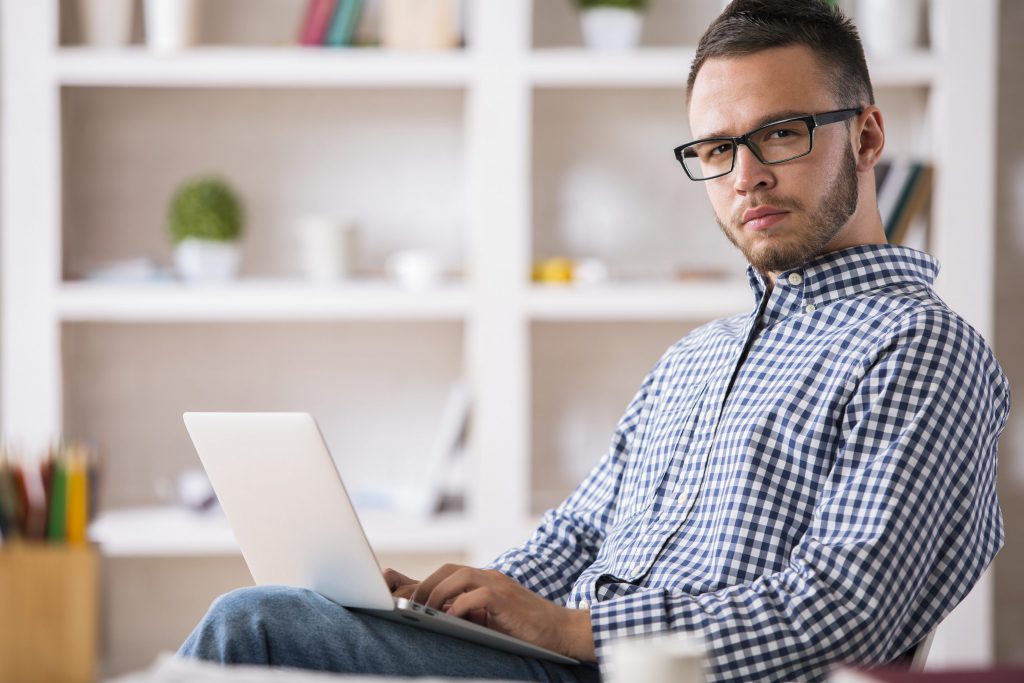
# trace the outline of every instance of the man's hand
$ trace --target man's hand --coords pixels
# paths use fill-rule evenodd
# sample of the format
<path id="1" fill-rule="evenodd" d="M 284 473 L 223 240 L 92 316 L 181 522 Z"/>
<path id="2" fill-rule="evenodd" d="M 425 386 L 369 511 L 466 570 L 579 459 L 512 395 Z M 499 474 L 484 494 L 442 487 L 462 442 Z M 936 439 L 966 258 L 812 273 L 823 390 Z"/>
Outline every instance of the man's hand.
<path id="1" fill-rule="evenodd" d="M 393 596 L 397 598 L 411 598 L 414 590 L 420 583 L 390 568 L 385 568 L 383 574 L 389 588 Z"/>
<path id="2" fill-rule="evenodd" d="M 537 595 L 498 571 L 448 564 L 414 587 L 411 599 L 436 609 L 442 609 L 452 616 L 463 617 L 509 635 L 580 660 L 591 662 L 596 659 L 589 611 L 564 608 Z"/>

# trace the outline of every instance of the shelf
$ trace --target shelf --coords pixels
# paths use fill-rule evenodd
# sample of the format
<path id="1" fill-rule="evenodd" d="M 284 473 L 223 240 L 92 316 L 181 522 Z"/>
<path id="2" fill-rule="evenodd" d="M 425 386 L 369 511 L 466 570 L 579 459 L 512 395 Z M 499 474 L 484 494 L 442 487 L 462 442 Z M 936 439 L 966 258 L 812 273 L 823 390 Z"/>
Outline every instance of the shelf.
<path id="1" fill-rule="evenodd" d="M 387 51 L 373 48 L 307 48 L 284 46 L 271 48 L 201 47 L 169 55 L 154 53 L 143 47 L 108 50 L 80 47 L 59 49 L 53 57 L 55 77 L 60 86 L 121 86 L 154 87 L 207 86 L 226 87 L 324 87 L 335 86 L 368 87 L 454 88 L 466 86 L 470 79 L 474 64 L 470 54 L 463 51 L 428 53 Z"/>
<path id="2" fill-rule="evenodd" d="M 530 82 L 537 87 L 605 87 L 609 88 L 632 87 L 685 88 L 690 66 L 695 54 L 695 47 L 643 48 L 629 52 L 606 52 L 577 48 L 548 48 L 535 50 L 529 57 L 527 71 Z M 874 87 L 924 87 L 933 84 L 939 71 L 937 58 L 926 49 L 894 57 L 868 61 Z"/>
<path id="3" fill-rule="evenodd" d="M 100 546 L 101 553 L 109 557 L 210 556 L 234 555 L 239 553 L 237 543 L 225 517 L 220 512 L 196 513 L 183 508 L 165 507 L 148 507 L 111 511 L 101 514 L 90 526 L 89 539 Z M 459 515 L 444 515 L 433 518 L 411 518 L 377 513 L 361 514 L 360 518 L 369 540 L 376 553 L 463 553 L 471 541 L 468 519 Z"/>
<path id="4" fill-rule="evenodd" d="M 408 291 L 379 280 L 356 281 L 351 283 L 319 286 L 296 280 L 260 280 L 252 279 L 221 285 L 191 285 L 175 282 L 160 282 L 140 284 L 112 284 L 88 282 L 71 282 L 63 284 L 57 291 L 55 306 L 60 321 L 146 322 L 295 321 L 366 320 L 462 320 L 468 309 L 468 296 L 462 284 L 448 284 L 425 290 Z"/>
<path id="5" fill-rule="evenodd" d="M 614 285 L 579 286 L 564 285 L 532 286 L 527 298 L 527 309 L 531 319 L 549 321 L 647 321 L 703 320 L 732 315 L 749 311 L 753 305 L 753 297 L 746 281 L 725 280 L 708 282 L 678 283 L 618 283 Z"/>
<path id="6" fill-rule="evenodd" d="M 460 88 L 469 85 L 476 66 L 471 52 L 461 51 L 430 53 L 387 51 L 374 48 L 329 48 L 274 47 L 201 47 L 170 55 L 156 54 L 143 47 L 108 50 L 75 47 L 58 49 L 53 59 L 56 82 L 64 86 L 205 87 L 383 87 Z M 527 78 L 536 87 L 685 87 L 695 47 L 672 48 L 644 48 L 624 53 L 595 51 L 582 48 L 548 48 L 532 51 L 527 60 Z M 896 57 L 868 61 L 875 87 L 927 86 L 934 82 L 938 73 L 937 60 L 930 52 L 923 50 Z"/>
<path id="7" fill-rule="evenodd" d="M 608 52 L 576 48 L 547 48 L 534 51 L 528 62 L 528 74 L 533 86 L 545 87 L 685 87 L 689 68 L 695 52 L 694 48 L 645 48 L 630 52 Z"/>

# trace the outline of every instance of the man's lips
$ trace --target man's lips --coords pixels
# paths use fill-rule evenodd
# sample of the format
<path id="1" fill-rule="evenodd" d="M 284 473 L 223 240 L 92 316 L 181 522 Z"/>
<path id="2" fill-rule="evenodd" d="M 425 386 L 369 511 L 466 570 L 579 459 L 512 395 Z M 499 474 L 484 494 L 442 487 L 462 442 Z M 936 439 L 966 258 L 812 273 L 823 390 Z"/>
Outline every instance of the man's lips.
<path id="1" fill-rule="evenodd" d="M 756 208 L 745 211 L 742 217 L 743 228 L 757 231 L 764 230 L 774 225 L 782 220 L 788 215 L 788 211 L 771 206 L 764 205 Z"/>

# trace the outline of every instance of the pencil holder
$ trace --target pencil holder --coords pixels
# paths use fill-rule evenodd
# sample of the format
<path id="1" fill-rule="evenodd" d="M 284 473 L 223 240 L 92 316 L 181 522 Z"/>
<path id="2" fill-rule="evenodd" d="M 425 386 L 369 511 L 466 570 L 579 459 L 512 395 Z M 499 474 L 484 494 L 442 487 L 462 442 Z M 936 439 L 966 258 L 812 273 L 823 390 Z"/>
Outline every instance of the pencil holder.
<path id="1" fill-rule="evenodd" d="M 0 547 L 0 681 L 71 683 L 95 681 L 97 677 L 98 611 L 98 555 L 90 545 L 47 544 L 41 543 L 9 543 Z"/>

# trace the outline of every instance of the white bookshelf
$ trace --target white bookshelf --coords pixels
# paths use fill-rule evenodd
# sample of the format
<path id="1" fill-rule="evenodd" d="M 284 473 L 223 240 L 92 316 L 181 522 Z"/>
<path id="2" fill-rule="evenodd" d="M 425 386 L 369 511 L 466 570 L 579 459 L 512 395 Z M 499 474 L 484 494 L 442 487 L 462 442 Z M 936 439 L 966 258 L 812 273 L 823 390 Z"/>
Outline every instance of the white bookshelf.
<path id="1" fill-rule="evenodd" d="M 578 34 L 566 29 L 565 7 L 545 0 L 469 0 L 467 48 L 444 54 L 209 45 L 171 56 L 156 56 L 139 47 L 106 52 L 59 44 L 58 1 L 4 0 L 2 327 L 0 355 L 0 424 L 5 439 L 33 450 L 90 415 L 88 390 L 68 384 L 75 343 L 90 339 L 90 352 L 103 354 L 104 342 L 150 374 L 145 387 L 166 383 L 175 401 L 154 402 L 167 414 L 147 414 L 147 424 L 166 424 L 160 445 L 132 433 L 110 439 L 124 451 L 110 454 L 109 467 L 127 467 L 139 479 L 166 461 L 189 457 L 174 414 L 216 381 L 187 377 L 181 364 L 152 362 L 143 343 L 158 335 L 167 343 L 244 336 L 236 328 L 301 332 L 305 337 L 360 329 L 359 358 L 337 358 L 322 350 L 322 363 L 384 368 L 400 342 L 415 348 L 423 330 L 460 358 L 459 371 L 472 386 L 471 470 L 466 513 L 454 520 L 381 520 L 370 535 L 390 550 L 444 550 L 480 562 L 521 539 L 536 516 L 534 470 L 561 452 L 532 453 L 538 430 L 558 429 L 530 409 L 533 398 L 607 372 L 608 402 L 623 407 L 654 356 L 619 360 L 582 346 L 573 352 L 555 386 L 534 367 L 557 352 L 535 346 L 566 335 L 604 334 L 622 342 L 685 331 L 708 319 L 749 310 L 751 295 L 744 281 L 670 282 L 667 276 L 588 287 L 541 287 L 528 282 L 531 261 L 581 242 L 562 232 L 574 155 L 583 154 L 582 167 L 614 177 L 619 162 L 635 205 L 659 204 L 646 222 L 691 230 L 680 249 L 720 264 L 731 250 L 709 218 L 702 188 L 688 185 L 670 155 L 687 129 L 681 91 L 694 50 L 692 44 L 663 45 L 676 20 L 694 9 L 687 36 L 713 15 L 718 0 L 660 0 L 652 3 L 655 43 L 629 54 L 595 54 L 578 47 Z M 992 333 L 994 212 L 996 1 L 931 0 L 949 34 L 938 38 L 943 47 L 870 63 L 895 149 L 902 145 L 936 164 L 930 245 L 943 266 L 938 292 L 986 336 Z M 116 249 L 163 250 L 159 224 L 138 219 L 161 212 L 164 187 L 188 168 L 193 121 L 184 116 L 193 105 L 204 109 L 197 135 L 259 198 L 252 259 L 257 271 L 228 286 L 196 289 L 174 283 L 116 284 L 78 281 L 68 274 L 84 260 L 124 258 Z M 328 203 L 336 176 L 339 191 L 376 221 L 370 256 L 436 239 L 463 257 L 464 280 L 424 292 L 406 292 L 376 280 L 318 288 L 283 277 L 281 219 L 303 208 L 297 199 L 308 186 L 308 203 Z M 105 509 L 100 544 L 110 556 L 199 556 L 235 552 L 223 526 L 184 522 L 169 509 L 142 511 Z M 979 663 L 991 657 L 990 590 L 986 582 L 952 619 L 933 652 L 938 660 Z M 459 219 L 449 232 L 443 210 L 424 229 L 416 213 L 387 213 L 397 202 L 382 187 L 413 193 L 422 180 L 435 182 L 412 201 L 422 210 L 437 204 Z M 632 248 L 661 259 L 671 238 L 654 245 L 640 228 L 625 246 L 602 232 L 605 259 Z M 233 377 L 278 361 L 273 353 L 222 352 Z M 595 156 L 550 127 L 560 110 L 571 110 L 560 130 L 583 126 Z M 350 138 L 318 156 L 306 126 Z M 982 131 L 968 165 L 950 131 Z M 313 380 L 308 390 L 326 412 L 338 387 Z M 646 113 L 641 125 L 600 107 L 635 106 Z M 268 137 L 255 152 L 232 142 L 231 134 Z M 636 160 L 611 145 L 626 138 L 648 154 Z M 73 127 L 81 118 L 102 141 L 77 140 Z M 275 389 L 254 383 L 245 396 L 267 400 Z M 388 376 L 380 394 L 402 391 L 400 377 Z M 443 395 L 446 368 L 426 371 Z M 402 175 L 405 148 L 420 175 Z M 118 194 L 119 188 L 137 181 L 137 192 Z M 298 142 L 306 157 L 286 154 Z M 591 106 L 594 119 L 573 119 Z M 354 404 L 360 387 L 344 388 Z"/>
<path id="2" fill-rule="evenodd" d="M 426 291 L 408 291 L 383 281 L 369 281 L 330 285 L 312 285 L 299 280 L 250 279 L 219 286 L 193 286 L 175 282 L 128 284 L 73 282 L 61 284 L 55 296 L 54 310 L 62 322 L 91 321 L 140 322 L 263 321 L 269 322 L 361 320 L 366 321 L 464 320 L 469 310 L 469 294 L 462 285 L 439 286 Z"/>

